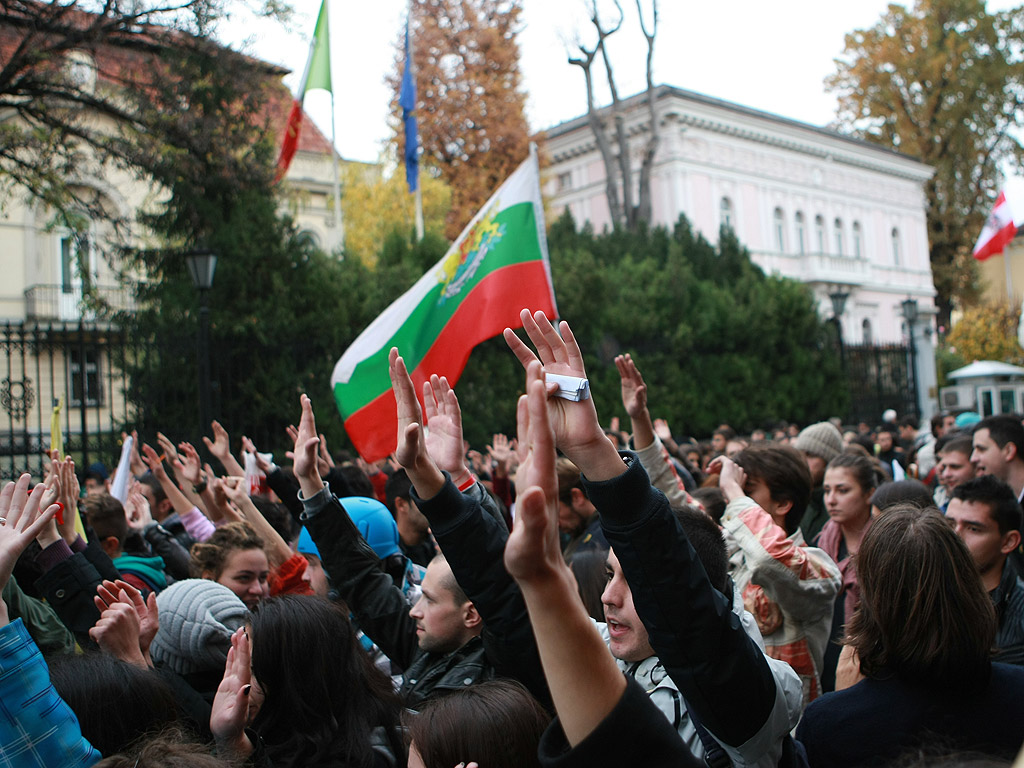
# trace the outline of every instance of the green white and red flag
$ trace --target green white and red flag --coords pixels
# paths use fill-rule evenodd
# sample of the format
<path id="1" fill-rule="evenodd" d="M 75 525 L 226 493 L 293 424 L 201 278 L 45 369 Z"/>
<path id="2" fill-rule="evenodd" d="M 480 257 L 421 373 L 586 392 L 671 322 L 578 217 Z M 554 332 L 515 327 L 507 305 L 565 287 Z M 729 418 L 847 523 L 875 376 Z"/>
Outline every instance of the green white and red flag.
<path id="1" fill-rule="evenodd" d="M 364 460 L 377 461 L 395 451 L 397 436 L 397 413 L 388 370 L 388 352 L 394 345 L 403 356 L 418 392 L 431 374 L 445 375 L 453 386 L 459 378 L 474 346 L 510 327 L 520 327 L 519 311 L 525 307 L 556 317 L 556 307 L 550 273 L 536 154 L 532 154 L 505 182 L 480 210 L 448 251 L 416 284 L 375 319 L 344 353 L 332 373 L 332 387 L 347 433 Z"/>
<path id="2" fill-rule="evenodd" d="M 297 92 L 293 99 L 286 125 L 278 160 L 275 181 L 280 181 L 285 175 L 296 152 L 304 114 L 303 109 L 305 94 L 310 90 L 323 89 L 333 94 L 331 75 L 328 8 L 327 0 L 322 0 L 313 37 L 310 44 L 306 66 Z"/>

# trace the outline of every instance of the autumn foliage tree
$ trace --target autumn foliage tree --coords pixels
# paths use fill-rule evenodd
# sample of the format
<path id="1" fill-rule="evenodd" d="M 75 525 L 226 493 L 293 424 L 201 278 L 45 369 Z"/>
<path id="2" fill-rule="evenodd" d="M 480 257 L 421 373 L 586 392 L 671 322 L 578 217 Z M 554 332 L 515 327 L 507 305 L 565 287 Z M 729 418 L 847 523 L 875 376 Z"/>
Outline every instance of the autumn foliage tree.
<path id="1" fill-rule="evenodd" d="M 1024 27 L 1024 8 L 991 14 L 986 11 L 984 0 L 919 0 L 911 10 L 893 3 L 874 27 L 847 34 L 845 52 L 836 60 L 837 70 L 825 83 L 839 98 L 839 123 L 867 139 L 913 156 L 935 168 L 935 175 L 926 185 L 929 248 L 936 289 L 940 324 L 948 325 L 953 303 L 965 304 L 976 296 L 976 273 L 970 252 L 998 192 L 1001 166 L 1021 167 L 1024 151 L 1015 130 L 1024 115 L 1024 68 L 1021 63 L 1021 32 Z"/>
<path id="2" fill-rule="evenodd" d="M 407 188 L 404 173 L 398 172 L 385 177 L 380 174 L 377 166 L 351 164 L 343 170 L 344 193 L 342 199 L 343 219 L 345 223 L 345 258 L 358 258 L 369 267 L 375 265 L 389 237 L 397 233 L 410 237 L 414 229 L 414 201 Z M 451 191 L 444 181 L 427 173 L 421 173 L 420 182 L 426 236 L 443 237 L 446 217 L 450 205 Z"/>
<path id="3" fill-rule="evenodd" d="M 499 185 L 528 155 L 529 139 L 516 38 L 522 6 L 522 0 L 413 0 L 411 4 L 413 45 L 417 84 L 417 109 L 423 164 L 436 168 L 452 191 L 451 208 L 446 221 L 446 236 L 453 240 Z M 400 43 L 395 72 L 389 79 L 398 99 L 405 57 Z M 395 133 L 401 155 L 405 148 L 400 122 Z"/>
<path id="4" fill-rule="evenodd" d="M 950 353 L 955 355 L 965 364 L 978 360 L 993 360 L 1019 365 L 1024 364 L 1024 350 L 1018 342 L 1017 333 L 1021 310 L 1005 301 L 993 302 L 968 308 L 946 338 L 946 344 Z"/>

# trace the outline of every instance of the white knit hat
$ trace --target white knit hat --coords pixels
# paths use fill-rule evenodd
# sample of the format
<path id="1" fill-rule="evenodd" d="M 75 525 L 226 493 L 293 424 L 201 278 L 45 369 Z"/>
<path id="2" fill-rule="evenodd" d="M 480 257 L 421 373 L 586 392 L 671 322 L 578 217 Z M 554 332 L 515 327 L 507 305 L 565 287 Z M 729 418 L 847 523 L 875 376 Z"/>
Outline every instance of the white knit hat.
<path id="1" fill-rule="evenodd" d="M 150 647 L 151 657 L 179 674 L 223 670 L 226 660 L 232 634 L 246 623 L 249 614 L 246 606 L 230 589 L 211 580 L 203 579 L 188 579 L 175 583 L 157 595 L 160 627 Z"/>

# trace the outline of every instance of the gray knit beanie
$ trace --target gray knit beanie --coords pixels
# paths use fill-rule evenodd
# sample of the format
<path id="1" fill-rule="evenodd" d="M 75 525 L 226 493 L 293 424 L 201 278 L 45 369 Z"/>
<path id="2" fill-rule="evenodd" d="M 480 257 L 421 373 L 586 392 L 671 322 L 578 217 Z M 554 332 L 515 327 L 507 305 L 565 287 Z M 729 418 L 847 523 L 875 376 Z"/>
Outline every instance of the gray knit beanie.
<path id="1" fill-rule="evenodd" d="M 233 632 L 245 624 L 248 617 L 248 608 L 230 589 L 211 580 L 203 579 L 187 579 L 175 583 L 157 595 L 159 629 L 151 645 L 150 652 L 154 661 L 161 662 L 171 670 L 180 674 L 223 670 Z"/>
<path id="2" fill-rule="evenodd" d="M 800 432 L 793 445 L 796 449 L 818 457 L 828 463 L 842 452 L 843 448 L 842 435 L 836 427 L 829 422 L 820 422 L 807 427 Z"/>

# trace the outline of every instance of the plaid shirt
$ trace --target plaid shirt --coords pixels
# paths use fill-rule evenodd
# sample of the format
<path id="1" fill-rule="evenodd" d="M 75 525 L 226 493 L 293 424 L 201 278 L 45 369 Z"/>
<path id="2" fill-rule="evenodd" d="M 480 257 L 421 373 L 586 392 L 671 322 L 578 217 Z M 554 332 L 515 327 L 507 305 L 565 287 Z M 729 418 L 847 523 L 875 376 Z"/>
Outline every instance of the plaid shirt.
<path id="1" fill-rule="evenodd" d="M 20 618 L 0 628 L 0 768 L 85 768 L 100 760 L 101 756 L 82 735 L 77 717 L 52 687 L 45 661 Z"/>

